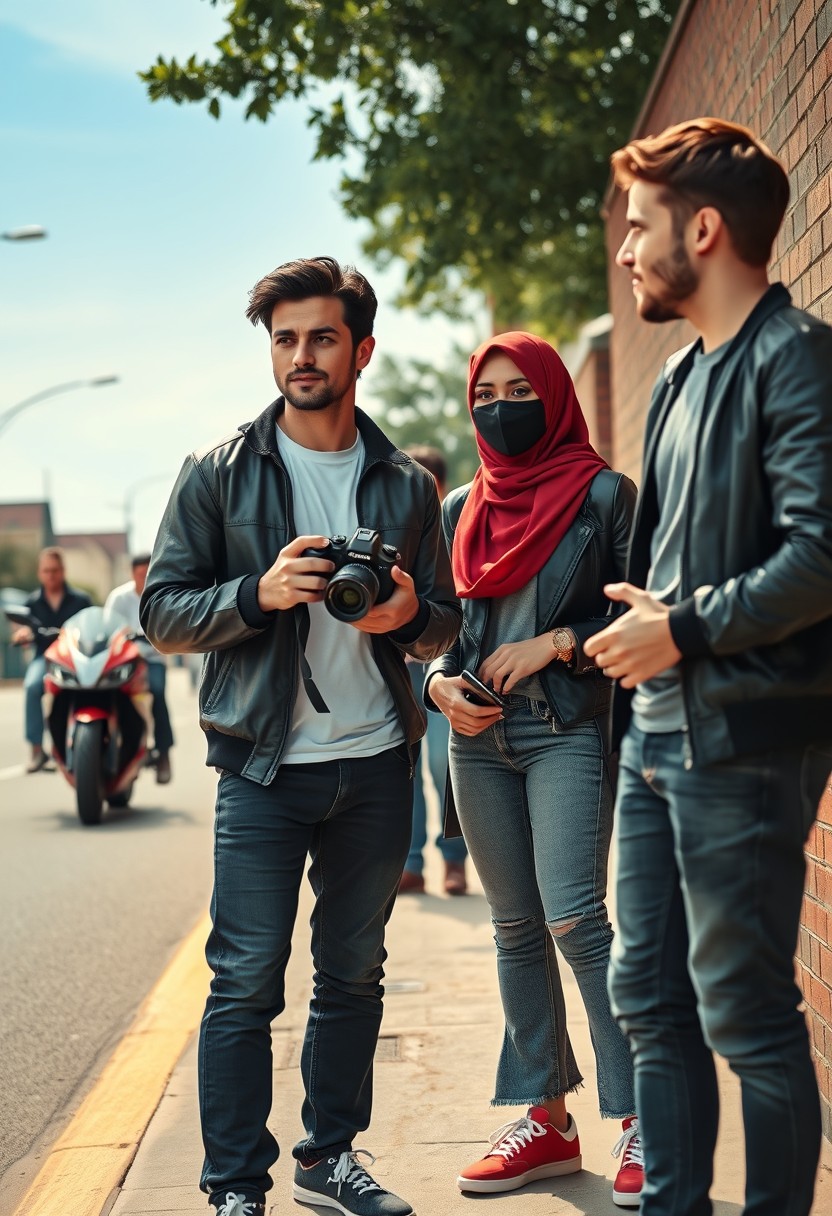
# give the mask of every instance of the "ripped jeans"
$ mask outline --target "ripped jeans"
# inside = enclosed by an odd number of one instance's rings
[[[612,1017],[607,990],[607,971],[613,934],[605,904],[607,867],[612,825],[612,795],[598,722],[592,721],[555,734],[543,714],[546,706],[523,697],[509,696],[505,718],[473,738],[451,732],[450,765],[456,805],[467,843],[490,905],[497,947],[498,974],[506,1030],[496,1076],[494,1105],[530,1105],[574,1091],[583,1081],[568,1036],[563,992],[558,967],[558,952],[573,970],[586,1011],[596,1058],[599,1105],[603,1117],[622,1119],[634,1113],[633,1074],[629,1045]]]

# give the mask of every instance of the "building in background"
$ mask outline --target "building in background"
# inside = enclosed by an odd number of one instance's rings
[[[130,567],[126,532],[55,533],[49,503],[45,501],[29,502],[0,503],[0,553],[8,557],[10,566],[18,565],[21,572],[36,565],[37,553],[46,546],[57,545],[64,551],[68,582],[89,592],[97,602],[103,603],[112,588],[130,579]],[[18,585],[24,585],[20,576],[3,580]]]
[[[784,281],[797,305],[832,323],[832,201],[832,1],[818,0],[683,0],[632,135],[639,138],[692,116],[713,115],[750,126],[785,163],[792,187],[791,203],[776,244],[771,278]],[[645,416],[654,380],[666,357],[694,336],[685,323],[649,325],[637,318],[629,276],[615,266],[613,258],[626,233],[626,200],[619,192],[608,198],[609,303],[613,321],[610,336],[611,464],[639,481]],[[797,961],[798,978],[804,995],[822,1098],[825,1136],[832,1137],[832,792],[827,789],[818,821],[807,843],[807,885]]]

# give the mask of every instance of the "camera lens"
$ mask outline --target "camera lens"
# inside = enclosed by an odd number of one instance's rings
[[[380,586],[376,574],[368,567],[355,562],[344,566],[329,580],[325,594],[325,604],[331,615],[339,620],[350,622],[363,618],[376,602]]]

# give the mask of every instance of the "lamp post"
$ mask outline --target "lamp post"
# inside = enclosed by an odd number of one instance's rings
[[[88,387],[97,387],[118,383],[119,377],[115,375],[102,375],[93,378],[68,382],[53,386],[23,400],[15,405],[0,413],[0,434],[9,423],[19,414],[31,406],[49,397],[79,388]]]
[[[42,239],[46,237],[47,233],[46,229],[39,225],[31,224],[11,229],[0,233],[2,239],[13,241],[24,241]]]
[[[162,481],[172,483],[174,476],[170,471],[145,477],[127,487],[123,499],[123,518],[128,554],[133,555],[132,539],[133,523],[133,510],[134,500],[139,491],[152,484]]]

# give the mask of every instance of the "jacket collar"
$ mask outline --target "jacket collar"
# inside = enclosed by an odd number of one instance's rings
[[[282,396],[273,401],[254,421],[240,425],[239,429],[244,436],[246,444],[255,452],[261,455],[270,455],[279,459],[276,432],[277,419],[285,408],[285,400]],[[356,406],[355,413],[356,425],[365,446],[365,466],[380,460],[386,460],[399,464],[409,464],[409,458],[394,445],[372,419],[363,411]]]
[[[729,359],[740,348],[746,344],[768,318],[775,312],[790,305],[792,296],[784,285],[779,282],[770,285],[732,340],[725,354],[725,358]],[[666,379],[673,384],[680,376],[684,379],[695,357],[702,349],[702,339],[698,338],[694,343],[680,351],[669,359],[666,365]]]

